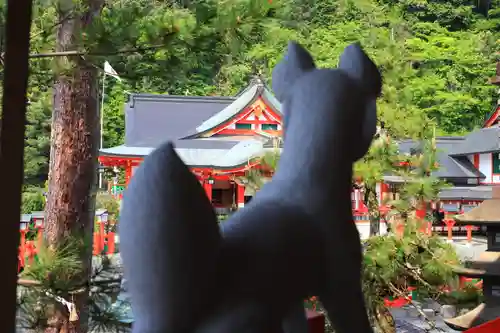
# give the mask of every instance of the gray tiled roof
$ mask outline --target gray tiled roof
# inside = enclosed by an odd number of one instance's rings
[[[251,159],[262,155],[267,150],[263,147],[265,141],[256,139],[251,139],[239,142],[210,140],[203,140],[198,139],[194,140],[181,140],[176,142],[175,150],[187,166],[195,167],[231,168],[247,164]],[[150,147],[132,147],[123,145],[117,147],[101,149],[101,152],[108,156],[133,157],[143,157],[150,154],[155,149]],[[205,141],[213,141],[217,143],[221,147],[203,148],[196,147],[184,148],[176,144],[185,141],[192,141],[193,144]]]
[[[491,186],[476,186],[472,187],[456,187],[446,188],[441,191],[439,195],[440,199],[443,200],[450,199],[448,200],[457,199],[462,199],[460,198],[471,200],[482,200],[491,199],[492,195],[492,190]]]
[[[100,154],[111,156],[132,157],[142,157],[147,155],[162,143],[166,141],[173,141],[177,151],[187,165],[194,166],[234,167],[247,162],[267,149],[264,145],[266,141],[270,139],[265,133],[261,133],[262,138],[256,137],[248,140],[240,138],[229,139],[215,138],[201,138],[201,134],[234,117],[260,96],[276,112],[281,113],[281,105],[262,81],[256,79],[236,97],[204,97],[137,94],[132,94],[125,108],[126,122],[125,144],[117,147],[101,149]]]
[[[208,97],[186,96],[153,95],[149,94],[133,94],[125,107],[125,143],[127,146],[142,147],[155,147],[167,140],[177,140],[187,135],[190,131],[201,123],[231,104],[235,99],[232,97]]]
[[[236,97],[213,97],[179,96],[144,94],[132,94],[125,108],[125,145],[131,147],[157,147],[161,142],[200,137],[199,135],[232,118],[242,111],[260,96],[265,100],[274,111],[281,113],[281,105],[272,94],[265,84],[258,80],[255,80]]]
[[[500,151],[500,127],[491,127],[489,128],[484,128],[476,130],[467,135],[461,143],[457,145],[450,151],[450,155],[455,156],[464,155],[468,155],[476,153],[484,153],[495,152]]]
[[[477,170],[466,156],[450,156],[449,152],[454,150],[456,146],[462,145],[465,139],[462,137],[440,137],[436,139],[437,155],[437,159],[440,166],[439,170],[433,175],[437,177],[453,179],[460,178],[484,178],[485,176]],[[412,140],[404,140],[399,143],[399,149],[401,153],[411,153],[411,150],[418,148],[418,143]]]

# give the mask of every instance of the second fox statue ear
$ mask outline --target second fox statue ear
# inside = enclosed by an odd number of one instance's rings
[[[360,88],[360,93],[365,99],[365,106],[359,118],[362,120],[360,129],[361,133],[360,139],[353,148],[353,159],[357,160],[366,154],[371,144],[373,138],[376,133],[377,118],[376,103],[376,98],[380,95],[382,87],[382,81],[380,73],[373,61],[368,57],[359,44],[355,43],[346,47],[340,58],[339,64],[339,68],[358,84]]]
[[[338,68],[346,73],[360,85],[371,98],[376,98],[381,94],[382,82],[381,76],[376,66],[366,54],[358,43],[347,46],[340,57],[339,66]]]
[[[296,42],[289,42],[288,49],[284,57],[280,63],[275,66],[272,76],[273,77],[272,86],[274,92],[279,101],[283,102],[286,98],[286,93],[290,90],[290,86],[305,72],[315,68],[314,61],[309,52]]]

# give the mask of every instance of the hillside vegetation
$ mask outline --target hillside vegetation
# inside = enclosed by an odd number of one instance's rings
[[[491,111],[497,96],[494,87],[488,84],[488,78],[493,76],[500,49],[500,0],[491,0],[491,8],[477,7],[477,1],[397,0],[135,0],[109,0],[102,11],[79,38],[85,59],[102,68],[104,61],[108,60],[122,78],[122,83],[110,78],[106,82],[104,147],[122,144],[124,134],[123,104],[129,92],[164,93],[186,95],[233,95],[246,85],[253,75],[260,75],[267,81],[271,80],[271,71],[291,39],[301,42],[312,52],[320,67],[335,67],[343,47],[359,40],[382,70],[385,83],[382,97],[379,102],[380,117],[394,137],[413,136],[423,122],[436,121],[439,134],[459,134],[477,127]],[[41,186],[47,178],[52,101],[52,84],[55,75],[65,70],[60,61],[55,65],[53,56],[31,59],[30,100],[26,138],[26,185]],[[57,25],[57,1],[35,0],[34,23],[32,29],[32,54],[54,53],[55,33]],[[1,8],[5,14],[6,1],[2,0]]]

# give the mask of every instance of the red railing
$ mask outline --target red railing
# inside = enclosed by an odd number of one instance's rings
[[[42,245],[43,239],[43,223],[35,223],[35,230],[31,229],[20,230],[21,237],[20,241],[18,257],[18,271],[34,261],[38,252]],[[115,232],[105,232],[105,223],[101,222],[97,222],[98,230],[94,232],[93,243],[93,255],[107,254],[111,254],[115,253]],[[36,231],[36,240],[27,240],[26,235],[32,231]]]

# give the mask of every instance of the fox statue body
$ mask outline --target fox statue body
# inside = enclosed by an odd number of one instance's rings
[[[319,296],[337,333],[371,333],[372,329],[367,316],[361,285],[362,253],[358,232],[352,218],[351,202],[352,164],[366,153],[376,131],[376,100],[381,91],[381,77],[376,67],[356,43],[347,47],[341,57],[338,69],[317,69],[310,54],[297,43],[290,43],[286,55],[273,71],[273,89],[284,108],[284,143],[278,167],[271,181],[265,185],[245,207],[235,213],[219,227],[215,213],[199,182],[177,155],[171,142],[164,144],[147,157],[135,174],[125,194],[120,222],[121,251],[135,320],[133,332],[138,333],[226,333],[241,332],[256,333],[269,332],[302,333],[308,330],[303,305],[307,296]]]

